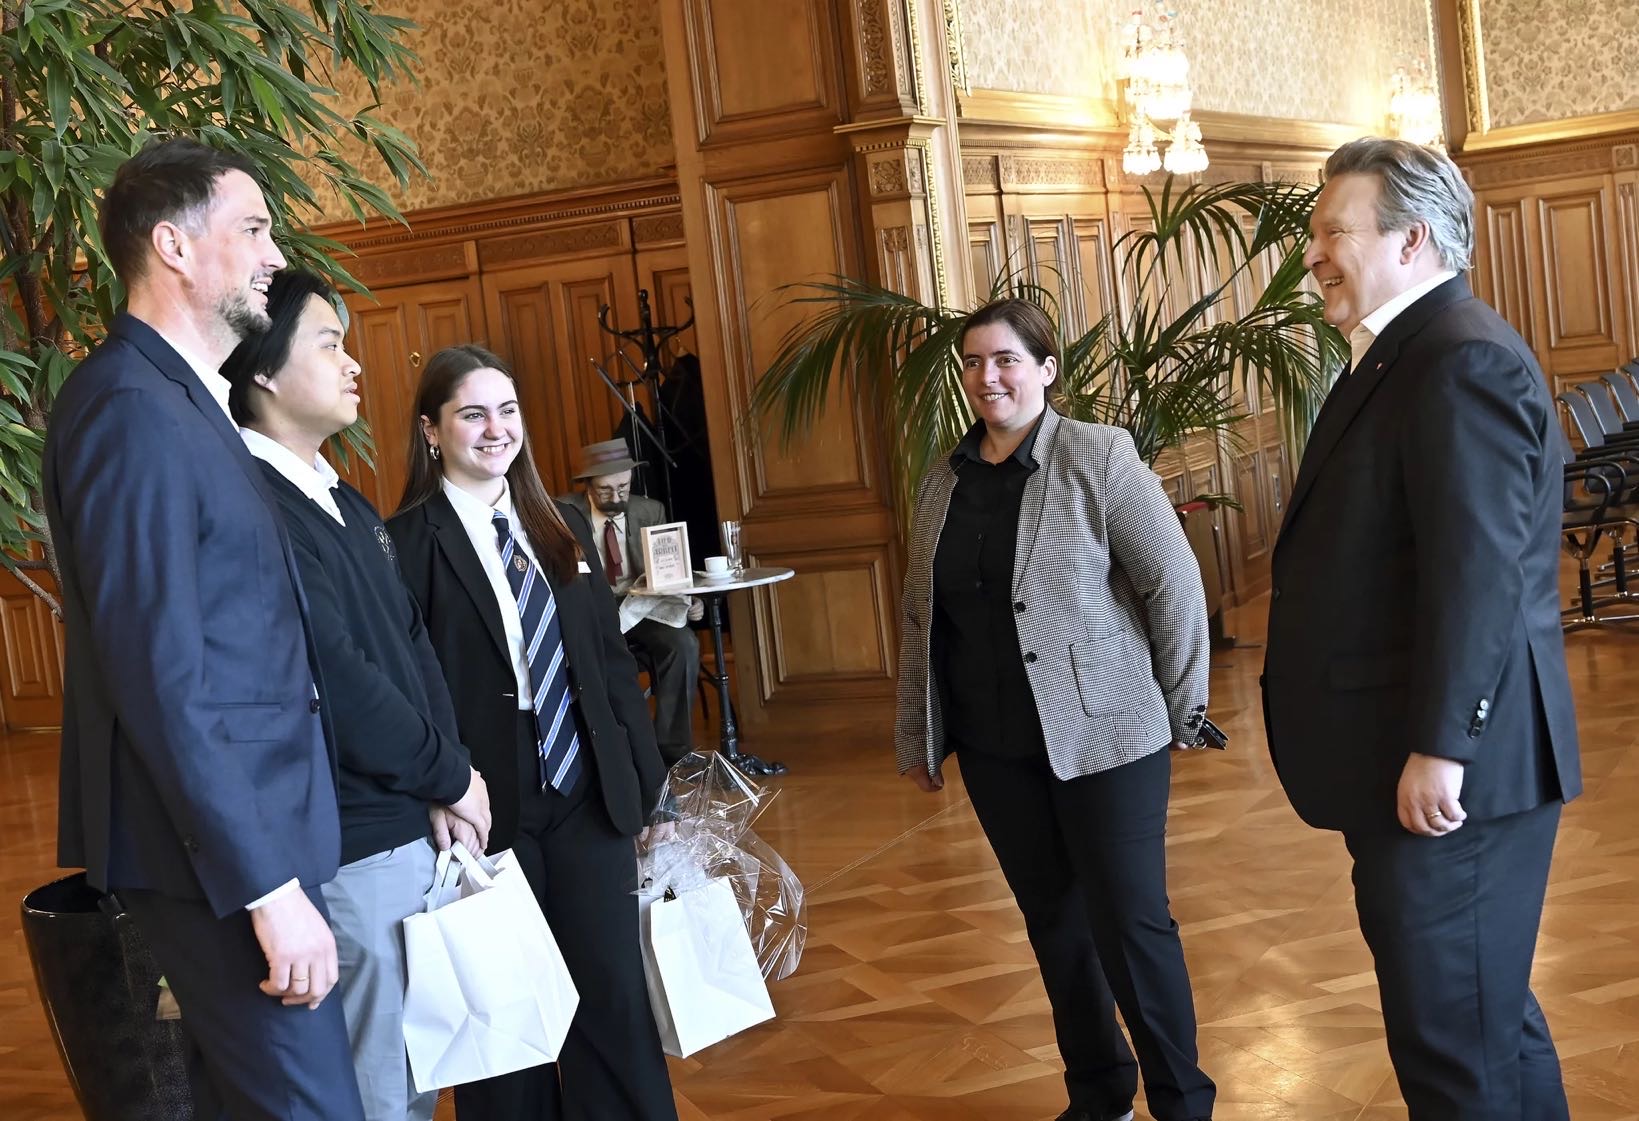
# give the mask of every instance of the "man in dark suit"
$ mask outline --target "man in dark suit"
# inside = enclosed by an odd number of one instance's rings
[[[584,483],[585,490],[560,499],[585,513],[610,583],[619,599],[630,584],[647,572],[641,530],[668,521],[661,502],[631,492],[633,470],[637,465],[624,441],[616,439],[584,447],[573,478]],[[699,671],[699,644],[693,629],[646,616],[625,631],[625,639],[643,664],[650,667],[655,705],[654,724],[663,759],[670,767],[691,750],[691,702]],[[686,620],[697,622],[703,616],[703,604],[690,596]]]
[[[1399,141],[1365,139],[1341,147],[1328,162],[1305,260],[1321,290],[1327,320],[1349,337],[1354,361],[1326,400],[1309,440],[1274,556],[1264,704],[1272,757],[1286,792],[1305,822],[1342,832],[1351,856],[1360,927],[1374,956],[1390,1053],[1412,1121],[1554,1121],[1568,1116],[1557,1055],[1528,980],[1560,810],[1581,787],[1574,715],[1559,622],[1557,572],[1561,474],[1556,414],[1540,369],[1518,334],[1470,292],[1464,279],[1473,243],[1473,195],[1442,153]]]
[[[129,298],[106,338],[67,381],[54,407],[44,453],[44,502],[60,564],[67,643],[61,765],[59,860],[86,869],[91,885],[116,892],[141,930],[178,1001],[191,1043],[195,1116],[246,1119],[353,1119],[362,1117],[341,1007],[323,999],[337,980],[337,954],[318,887],[336,874],[340,843],[333,759],[328,756],[294,563],[259,469],[230,421],[219,366],[242,336],[267,324],[265,288],[284,260],[272,240],[269,210],[247,162],[191,141],[153,143],[121,167],[103,202],[102,236]]]

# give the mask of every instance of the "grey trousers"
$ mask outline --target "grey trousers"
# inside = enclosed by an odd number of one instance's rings
[[[418,841],[342,866],[335,879],[322,887],[338,949],[340,996],[366,1121],[432,1121],[438,1092],[415,1093],[402,1032],[406,969],[402,920],[421,910],[434,873],[436,853],[430,841]]]

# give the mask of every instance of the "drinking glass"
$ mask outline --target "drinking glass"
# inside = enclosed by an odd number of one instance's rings
[[[737,573],[743,571],[744,565],[740,522],[736,520],[722,520],[721,525],[721,539],[723,554],[727,559],[730,569]]]

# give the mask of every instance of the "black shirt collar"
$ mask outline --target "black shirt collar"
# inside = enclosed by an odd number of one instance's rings
[[[985,463],[980,446],[986,430],[984,420],[977,420],[970,428],[956,446],[950,457],[950,464],[953,470],[959,468],[963,460]],[[1044,409],[1031,429],[1009,458],[1027,470],[1034,470],[1039,466],[1032,452],[1045,418],[1051,409],[1050,405]]]

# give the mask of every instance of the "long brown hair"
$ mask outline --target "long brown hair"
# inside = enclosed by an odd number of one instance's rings
[[[397,513],[414,509],[441,492],[442,467],[432,456],[419,419],[424,416],[437,425],[442,408],[454,399],[464,381],[474,370],[494,368],[517,384],[512,371],[498,356],[474,344],[461,344],[438,351],[427,364],[418,386],[408,439],[408,477]],[[582,556],[579,545],[547,491],[534,463],[527,427],[522,425],[521,446],[506,474],[512,502],[534,554],[563,584],[574,578]]]

